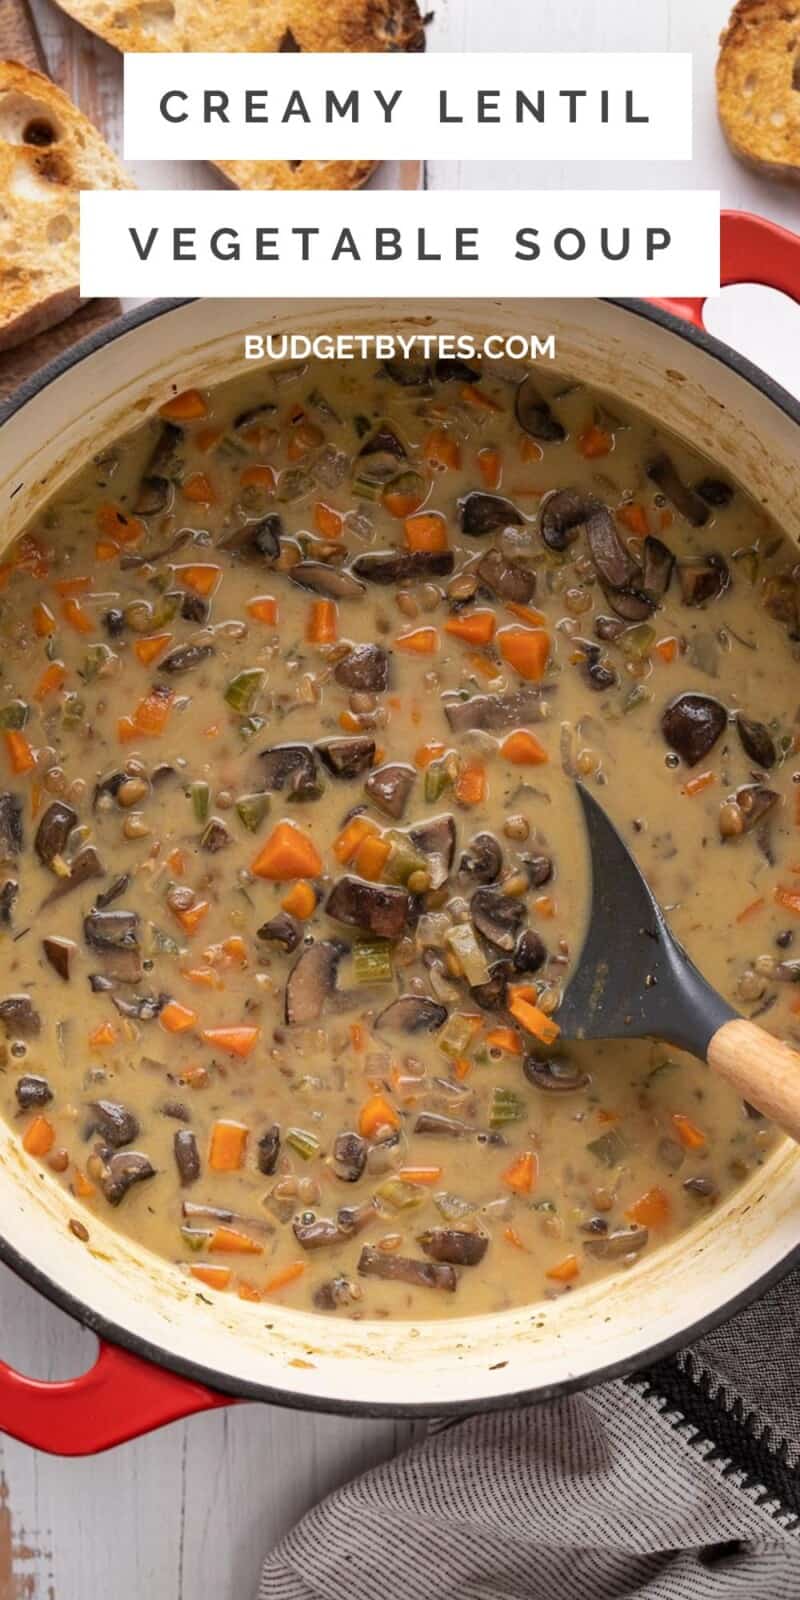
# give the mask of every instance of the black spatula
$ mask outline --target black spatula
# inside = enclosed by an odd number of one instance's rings
[[[704,1060],[744,1098],[800,1141],[800,1055],[736,1012],[703,977],[669,929],[662,912],[619,833],[591,793],[580,783],[576,785],[586,821],[592,877],[590,922],[583,948],[556,1018],[564,1038],[599,1038],[652,1037],[662,1039]]]

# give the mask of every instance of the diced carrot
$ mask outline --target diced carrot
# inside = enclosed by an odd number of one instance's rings
[[[198,449],[205,454],[211,452],[222,439],[224,437],[222,430],[214,428],[206,428],[197,431],[194,437],[194,441]]]
[[[26,1130],[22,1140],[23,1147],[27,1153],[33,1156],[44,1156],[49,1152],[55,1141],[55,1130],[49,1120],[41,1115],[37,1115],[29,1125]]]
[[[391,845],[380,837],[370,834],[365,837],[358,847],[354,862],[356,872],[362,877],[370,881],[376,881],[380,878],[386,863],[391,853]]]
[[[366,1043],[366,1032],[362,1023],[358,1022],[354,1022],[349,1025],[349,1032],[352,1049],[359,1053],[364,1050]]]
[[[526,463],[534,462],[543,459],[543,451],[540,445],[533,439],[528,436],[523,436],[520,441],[518,451],[521,460]],[[544,491],[531,489],[530,493],[540,494]]]
[[[390,515],[398,519],[405,519],[410,517],[419,510],[426,497],[427,491],[427,485],[423,493],[394,490],[389,486],[384,492],[382,498],[383,505]]]
[[[94,552],[96,561],[100,563],[107,563],[115,559],[120,553],[120,545],[111,539],[100,539],[95,542]]]
[[[420,627],[406,632],[395,637],[395,647],[405,653],[418,654],[432,654],[437,652],[439,647],[439,637],[437,629],[430,627]]]
[[[215,503],[216,495],[210,480],[206,474],[198,472],[191,475],[181,484],[181,491],[184,498],[194,503],[209,505]]]
[[[520,676],[529,681],[540,681],[544,674],[550,651],[550,637],[545,631],[510,626],[501,630],[497,636],[497,642],[502,656]]]
[[[516,1194],[528,1194],[532,1191],[538,1175],[538,1162],[535,1153],[527,1150],[516,1157],[502,1174],[502,1182]]]
[[[576,1255],[571,1253],[546,1271],[546,1277],[557,1282],[569,1282],[579,1275],[580,1265]]]
[[[671,509],[667,507],[660,510],[659,515],[659,522],[660,530],[664,531],[671,527],[674,519]]]
[[[514,602],[508,601],[505,608],[522,621],[533,627],[540,627],[546,622],[545,614],[533,607]]]
[[[221,576],[221,569],[218,565],[193,563],[175,568],[175,577],[177,582],[188,588],[203,598],[208,597],[214,590]]]
[[[445,470],[459,468],[461,463],[461,448],[458,440],[444,428],[433,428],[424,441],[422,451],[424,459],[433,466]]]
[[[380,1128],[387,1127],[396,1129],[400,1127],[400,1117],[394,1108],[381,1093],[376,1093],[363,1103],[359,1113],[358,1123],[359,1133],[365,1138],[372,1139]]]
[[[231,1277],[231,1269],[225,1266],[215,1265],[196,1264],[189,1267],[190,1275],[207,1286],[220,1290],[224,1290],[229,1286]]]
[[[51,663],[42,674],[34,691],[34,699],[40,703],[52,693],[57,692],[64,684],[66,677],[66,669],[64,663],[59,660]]]
[[[75,1167],[72,1185],[73,1191],[78,1198],[85,1199],[90,1199],[96,1192],[95,1187],[79,1167]]]
[[[306,641],[315,644],[331,644],[337,640],[337,627],[338,609],[336,603],[330,599],[319,599],[312,602],[306,627]]]
[[[501,480],[502,466],[502,456],[498,449],[491,447],[484,447],[477,452],[477,462],[483,485],[489,490],[494,490],[498,488]]]
[[[251,864],[251,871],[256,876],[279,881],[287,881],[294,878],[314,878],[322,871],[322,860],[313,842],[293,823],[282,821],[272,831]]]
[[[209,966],[199,966],[201,967],[182,968],[182,977],[196,986],[213,989],[219,989],[224,988],[224,981],[215,969]]]
[[[168,853],[166,857],[166,863],[174,875],[178,877],[184,876],[187,868],[187,859],[185,851],[175,845]]]
[[[419,747],[414,754],[414,765],[424,771],[432,762],[442,756],[445,751],[445,745],[439,741],[432,740]]]
[[[313,914],[317,903],[317,896],[311,884],[306,880],[297,880],[283,898],[281,904],[283,910],[301,920],[305,920]]]
[[[321,430],[314,424],[304,418],[296,424],[290,437],[287,449],[288,461],[295,462],[300,460],[323,442],[324,436]]]
[[[94,1028],[88,1035],[88,1044],[90,1048],[100,1050],[113,1046],[117,1040],[117,1031],[110,1021],[105,1021]]]
[[[271,493],[276,487],[276,477],[273,468],[266,464],[257,464],[246,468],[241,474],[240,482],[243,487],[256,487]]]
[[[195,1027],[197,1022],[197,1015],[194,1011],[175,1000],[170,1000],[162,1009],[159,1015],[160,1025],[167,1031],[174,1034],[179,1034],[187,1031]]]
[[[670,664],[676,659],[678,652],[678,639],[672,636],[668,636],[661,640],[657,641],[654,647],[656,652],[662,661],[666,664]]]
[[[649,527],[646,508],[638,502],[626,502],[617,508],[616,513],[617,520],[621,522],[629,531],[641,537],[648,535]]]
[[[534,903],[534,908],[539,916],[545,917],[551,919],[555,916],[556,910],[555,900],[549,895],[543,895],[535,898]]]
[[[245,1059],[251,1054],[260,1037],[261,1031],[260,1027],[252,1025],[238,1025],[234,1026],[220,1026],[202,1030],[201,1036],[206,1043],[240,1059]]]
[[[578,437],[578,449],[583,456],[588,459],[594,459],[610,454],[614,443],[613,435],[607,430],[593,423]]]
[[[764,908],[766,904],[764,897],[759,897],[751,902],[738,913],[736,919],[737,923],[742,923],[749,920]]]
[[[107,503],[98,507],[95,517],[96,525],[101,534],[119,544],[124,545],[136,543],[142,538],[145,532],[145,525],[139,518],[126,513],[118,506],[111,503]],[[87,590],[91,585],[91,579],[86,579],[84,586]],[[59,589],[60,593],[81,591]]]
[[[431,512],[409,517],[405,523],[405,535],[408,548],[413,551],[439,552],[448,549],[448,536],[447,525],[443,516],[437,512]]]
[[[368,835],[377,833],[377,825],[369,819],[362,816],[355,816],[345,827],[333,842],[332,850],[338,861],[342,864],[346,864],[352,860],[360,844]]]
[[[249,615],[262,623],[273,625],[278,622],[278,602],[273,596],[263,595],[254,598],[248,602],[246,608]]]
[[[213,1171],[237,1171],[243,1164],[249,1129],[244,1124],[228,1119],[221,1119],[214,1123],[211,1132],[209,1152],[209,1165]]]
[[[496,623],[495,613],[488,609],[477,609],[460,617],[453,617],[444,624],[444,632],[458,638],[474,646],[484,646],[490,643],[494,634]]]
[[[48,576],[49,566],[39,542],[32,535],[24,534],[17,544],[14,565],[18,569],[30,572],[35,577],[44,578]]]
[[[203,418],[207,415],[207,405],[201,393],[196,389],[190,389],[175,396],[160,407],[159,414],[165,419],[179,422],[197,420]]]
[[[314,507],[314,523],[316,531],[324,538],[328,540],[335,540],[341,537],[345,519],[341,513],[323,502],[317,502]]]
[[[696,1151],[706,1147],[707,1141],[705,1133],[683,1113],[674,1113],[671,1120],[681,1143],[689,1150]]]
[[[400,1168],[397,1175],[403,1181],[416,1185],[427,1186],[437,1183],[442,1177],[443,1170],[441,1166],[409,1166]]]
[[[294,1282],[302,1276],[306,1269],[306,1263],[301,1261],[294,1261],[281,1269],[265,1283],[265,1289],[266,1293],[275,1293]]]
[[[144,637],[134,642],[134,651],[139,661],[144,665],[149,665],[158,659],[172,640],[173,635],[169,633],[163,633],[157,635]]]
[[[550,1016],[518,992],[515,992],[509,1006],[510,1012],[523,1027],[537,1038],[546,1046],[553,1044],[560,1034],[560,1029]]]
[[[61,611],[63,619],[77,632],[84,634],[92,634],[95,630],[95,624],[91,617],[86,613],[77,597],[68,597],[62,602]]]
[[[55,616],[46,604],[40,601],[33,606],[33,619],[34,631],[38,637],[49,637],[55,632],[56,626]]]
[[[174,910],[173,914],[186,934],[191,936],[198,930],[208,913],[209,909],[209,902],[205,900],[196,900],[191,906]]]
[[[670,1212],[669,1198],[663,1189],[658,1186],[654,1186],[639,1197],[626,1211],[626,1218],[648,1228],[663,1226],[669,1220]]]
[[[502,743],[501,752],[505,759],[513,764],[526,765],[535,765],[547,763],[549,759],[548,753],[533,734],[526,730],[520,728],[508,736]]]
[[[35,766],[35,755],[30,743],[22,732],[17,730],[9,730],[4,733],[6,748],[12,771],[19,775],[25,774]]]
[[[469,1058],[464,1056],[457,1056],[453,1063],[453,1068],[456,1077],[459,1081],[463,1081],[471,1073],[473,1064]]]
[[[210,1253],[263,1254],[263,1245],[254,1240],[244,1233],[235,1228],[227,1226],[218,1226],[213,1232],[208,1246]]]
[[[240,1299],[250,1302],[256,1302],[260,1303],[262,1300],[262,1294],[256,1285],[249,1280],[240,1278],[237,1285],[237,1294]]]
[[[475,385],[465,384],[460,390],[460,397],[462,401],[476,409],[488,410],[494,412],[500,412],[502,408]]]
[[[0,591],[4,591],[8,586],[13,570],[13,565],[7,562],[0,564]]]
[[[464,806],[471,806],[481,803],[486,793],[486,774],[485,769],[477,760],[463,763],[454,785],[455,798]]]
[[[522,1045],[519,1034],[514,1029],[507,1027],[499,1027],[490,1031],[486,1037],[486,1044],[491,1048],[499,1049],[508,1054],[517,1055],[522,1055]]]
[[[55,592],[62,598],[87,592],[91,587],[92,579],[88,576],[73,576],[56,581],[53,585]]]
[[[785,909],[794,913],[800,915],[800,890],[779,885],[775,889],[774,895],[776,902]]]
[[[504,1229],[503,1236],[505,1240],[519,1250],[530,1253],[528,1248],[515,1228],[509,1224]]]
[[[714,784],[716,780],[714,772],[706,771],[688,780],[686,784],[682,787],[682,793],[688,797],[692,797],[702,792]]]
[[[228,967],[233,966],[246,967],[248,962],[248,952],[247,945],[243,937],[239,935],[232,935],[227,937],[222,941],[221,948],[223,964]]]

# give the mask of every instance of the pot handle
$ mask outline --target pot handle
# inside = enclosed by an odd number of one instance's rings
[[[178,1419],[236,1402],[230,1398],[168,1371],[118,1347],[101,1341],[96,1362],[88,1371],[75,1378],[56,1383],[31,1378],[0,1362],[0,1430],[28,1445],[51,1454],[75,1457],[103,1451]]]
[[[754,283],[780,291],[800,304],[800,237],[762,217],[744,212],[722,211],[720,221],[720,287],[743,283]],[[653,303],[704,330],[703,312],[705,301],[701,298],[658,299]]]

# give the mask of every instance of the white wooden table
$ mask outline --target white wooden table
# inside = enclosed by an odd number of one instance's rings
[[[249,1405],[189,1420],[95,1459],[68,1462],[38,1454],[10,1440],[0,1440],[0,1600],[143,1600],[250,1600],[263,1551],[312,1503],[334,1485],[408,1443],[414,1431],[406,1425],[325,1418]],[[429,47],[479,51],[498,49],[689,49],[696,55],[696,161],[659,168],[580,166],[429,165],[425,179],[431,187],[681,187],[719,187],[725,205],[761,212],[788,226],[800,227],[800,193],[750,177],[729,155],[717,127],[713,104],[713,68],[717,35],[728,11],[727,0],[540,0],[534,8],[512,0],[437,0]],[[35,1377],[65,1377],[84,1369],[93,1359],[94,1339],[0,1267],[0,1354]],[[121,66],[114,53],[71,24],[45,0],[33,1],[51,71],[119,148]],[[709,310],[709,323],[733,344],[747,339],[748,351],[800,393],[798,313],[746,289],[730,292]],[[213,187],[218,181],[210,167],[139,163],[131,170],[144,187]],[[380,174],[382,185],[399,181],[391,167]]]

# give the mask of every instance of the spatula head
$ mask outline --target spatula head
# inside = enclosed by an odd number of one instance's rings
[[[586,823],[592,878],[590,917],[585,941],[556,1018],[564,1038],[658,1037],[705,1058],[708,1042],[721,1024],[737,1015],[706,982],[668,928],[662,912],[627,847],[599,803],[582,783],[576,785]]]

